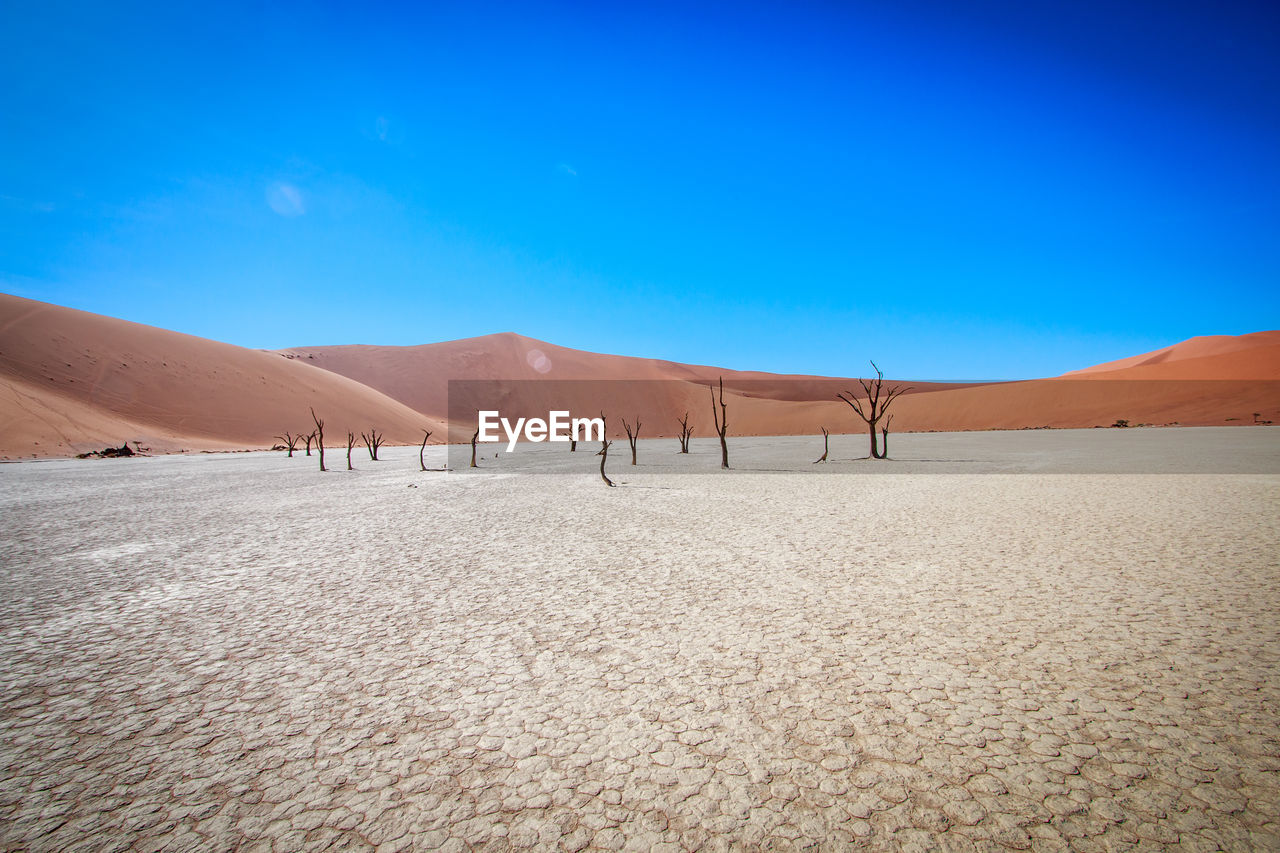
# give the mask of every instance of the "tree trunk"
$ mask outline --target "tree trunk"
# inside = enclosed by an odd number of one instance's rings
[[[722,455],[722,469],[729,469],[727,442],[726,438],[727,430],[727,410],[723,393],[723,381],[722,376],[719,380],[719,413],[716,408],[717,402],[714,388],[711,388],[713,419],[720,440]]]
[[[824,451],[822,455],[814,464],[822,463],[827,461],[829,453],[829,433],[825,428],[821,428],[824,436]]]
[[[479,433],[479,429],[477,429],[471,440],[471,458],[469,467],[474,468],[478,467],[476,456],[476,445]]]
[[[602,450],[597,454],[601,457],[600,468],[600,474],[602,479],[606,485],[611,487],[615,486],[614,482],[608,478],[605,472],[605,466],[607,459],[608,449],[610,442],[603,442]]]
[[[326,472],[324,457],[324,443],[323,428],[324,422],[316,416],[313,407],[310,412],[316,426],[317,444],[319,455],[319,467],[321,472]]]
[[[880,459],[887,459],[887,450],[888,442],[887,438],[888,434],[888,428],[883,426],[881,430],[882,434],[882,445]]]
[[[871,458],[877,459],[881,458],[878,449],[878,436],[875,422],[871,422],[869,425],[870,437],[870,448]]]

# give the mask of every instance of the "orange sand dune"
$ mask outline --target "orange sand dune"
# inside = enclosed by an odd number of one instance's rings
[[[1126,373],[1125,377],[1172,379],[1280,379],[1280,331],[1264,331],[1238,336],[1207,336],[1195,337],[1162,349],[1066,373],[1065,378],[1115,378],[1116,372],[1142,368],[1143,373]]]
[[[339,346],[257,351],[12,296],[0,295],[0,457],[64,455],[135,440],[159,450],[262,447],[284,430],[310,431],[309,405],[324,417],[331,445],[344,441],[346,431],[378,426],[392,443],[417,443],[424,427],[445,438],[450,380],[540,380],[492,385],[483,391],[509,416],[543,416],[551,408],[567,408],[577,416],[606,412],[612,437],[622,435],[622,418],[643,420],[643,437],[671,436],[678,430],[677,419],[687,411],[697,436],[713,434],[708,383],[724,377],[731,435],[814,434],[823,426],[834,432],[859,432],[866,428],[835,394],[858,388],[856,379],[781,375],[584,352],[509,333],[412,347]],[[1253,422],[1255,417],[1280,422],[1280,331],[1233,338],[1198,338],[1152,353],[1052,379],[967,385],[911,382],[913,389],[895,404],[892,431],[998,429],[1105,426],[1115,422],[1198,425]],[[474,418],[451,424],[451,440],[466,441],[474,427]]]
[[[727,398],[740,400],[733,423],[751,434],[789,434],[815,432],[818,427],[800,406],[759,406],[764,401],[797,403],[835,401],[836,393],[860,388],[856,379],[766,373],[575,350],[508,332],[473,338],[409,347],[351,345],[289,349],[281,353],[357,380],[419,411],[443,417],[448,415],[448,381],[453,380],[551,380],[557,406],[592,415],[603,410],[621,434],[621,419],[638,417],[648,425],[644,435],[673,434],[676,419],[688,411],[699,436],[711,434],[712,425],[707,385],[723,377]],[[502,398],[502,410],[516,416],[544,416],[550,406],[549,390],[513,383]],[[911,382],[912,394],[967,386],[955,384]],[[455,426],[452,441],[470,438],[465,424]],[[586,380],[600,382],[589,388],[572,387],[572,382]]]
[[[592,415],[604,410],[610,420],[610,436],[622,435],[622,418],[643,420],[645,436],[675,434],[677,418],[688,410],[696,435],[712,435],[712,418],[706,384],[724,376],[732,434],[814,434],[822,427],[847,433],[865,428],[847,406],[835,399],[836,392],[859,388],[855,379],[768,374],[572,350],[515,334],[507,333],[415,347],[336,346],[295,349],[284,352],[370,385],[420,411],[447,418],[448,379],[569,380],[633,380],[575,388],[571,382],[511,383],[502,390],[500,410],[513,416],[543,416],[552,407]],[[1246,344],[1220,345],[1217,350],[1199,344],[1169,348],[1188,355],[1167,364],[1148,364],[1109,372],[1021,382],[973,384],[903,382],[914,389],[895,403],[893,429],[902,431],[1107,426],[1121,419],[1134,423],[1202,425],[1253,422],[1253,411],[1280,421],[1280,364],[1270,343],[1280,331],[1248,336]],[[454,423],[451,441],[467,440],[475,423]]]
[[[378,426],[390,441],[413,442],[421,437],[420,427],[441,429],[439,421],[424,417],[404,405],[354,381],[297,360],[0,293],[0,456],[65,455],[136,440],[157,450],[268,447],[282,431],[311,431],[310,405],[325,419],[327,443],[345,443],[345,431]]]
[[[1153,362],[1143,362],[1129,367],[1097,372],[1090,371],[1065,375],[1060,379],[1073,380],[1264,380],[1280,378],[1280,343],[1239,350]]]

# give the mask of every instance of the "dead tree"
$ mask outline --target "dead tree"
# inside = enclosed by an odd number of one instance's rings
[[[613,487],[616,484],[606,476],[605,469],[605,464],[607,460],[608,450],[612,443],[607,438],[607,419],[603,411],[600,411],[600,417],[602,425],[601,436],[601,449],[596,455],[601,456],[600,471],[601,477],[607,486]]]
[[[827,461],[829,453],[829,431],[824,427],[820,427],[821,430],[824,436],[824,451],[821,457],[817,460],[815,460],[814,464],[822,463]]]
[[[719,413],[716,408],[717,404],[715,389],[710,386],[713,417],[716,431],[719,436],[722,454],[722,463],[721,467],[725,469],[729,468],[726,436],[727,432],[727,410],[724,400],[722,376],[719,381]]]
[[[683,418],[678,421],[681,426],[679,438],[681,448],[679,453],[689,454],[689,442],[692,435],[692,430],[689,425],[689,413],[686,411]]]
[[[425,467],[424,454],[428,439],[432,433],[431,431],[424,430],[425,435],[420,449],[420,467],[423,472],[428,471]]]
[[[314,412],[314,408],[311,408],[311,415],[316,426],[317,444],[319,455],[319,464],[321,472],[326,471],[324,460],[323,428],[324,424],[323,420],[318,418]]]
[[[600,458],[600,474],[603,481],[608,487],[614,487],[615,483],[607,477],[605,470],[605,465],[607,460],[608,450],[612,443],[605,438],[602,442],[602,448],[597,454]]]
[[[349,431],[347,433],[347,470],[354,470],[351,457],[353,448],[355,445],[355,435]]]
[[[623,418],[624,429],[627,436],[631,451],[631,463],[633,466],[637,464],[637,444],[640,431],[641,423],[637,414],[634,430],[630,424]]]
[[[854,411],[868,426],[870,437],[870,458],[877,459],[885,458],[878,446],[877,424],[897,397],[911,389],[910,387],[896,386],[885,389],[883,381],[883,374],[873,361],[871,363],[876,373],[876,378],[872,380],[858,379],[863,389],[865,400],[859,398],[854,392],[838,393],[837,397],[848,404]]]
[[[471,438],[471,458],[469,467],[474,468],[478,467],[476,455],[477,451],[477,446],[476,448],[479,432],[479,427]]]
[[[881,428],[882,442],[880,459],[887,459],[888,445],[887,437],[889,433],[889,429],[893,416],[891,413],[883,419],[883,424]]]
[[[384,442],[383,436],[375,429],[371,428],[370,433],[366,435],[362,431],[361,436],[371,456],[371,461],[378,461],[378,450]]]
[[[576,439],[571,432],[570,441],[570,452],[576,452],[577,439]]]
[[[315,439],[315,431],[303,437],[306,444],[306,456],[311,457],[311,447],[312,443]]]
[[[287,457],[292,458],[298,442],[302,436],[293,435],[287,432],[282,435],[274,436],[276,438],[284,442],[287,447]]]

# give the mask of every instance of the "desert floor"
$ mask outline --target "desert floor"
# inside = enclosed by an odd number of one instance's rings
[[[833,463],[813,467],[821,439],[732,439],[736,471],[716,471],[717,448],[704,439],[682,460],[669,439],[642,442],[636,469],[619,441],[608,461],[621,486],[604,488],[587,448],[528,454],[530,474],[491,454],[479,473],[419,473],[416,448],[384,448],[385,461],[320,475],[313,459],[275,453],[0,465],[0,848],[38,850],[621,848],[1111,849],[1134,845],[1236,850],[1280,847],[1280,428],[1238,428],[892,436],[895,462],[854,461],[866,438],[833,436]],[[428,464],[443,464],[445,449],[429,448]]]

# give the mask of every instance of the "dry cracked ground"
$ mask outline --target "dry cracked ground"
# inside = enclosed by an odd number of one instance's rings
[[[416,448],[391,448],[386,461],[321,475],[311,459],[272,454],[30,463],[0,466],[0,847],[7,850],[845,849],[1256,849],[1280,847],[1280,479],[1276,474],[909,474],[847,461],[816,474],[808,441],[794,473],[682,473],[664,444],[641,445],[641,461],[662,454],[664,468],[616,466],[620,488],[604,488],[584,454],[572,473],[543,476],[505,472],[500,461],[476,474],[418,473]]]

